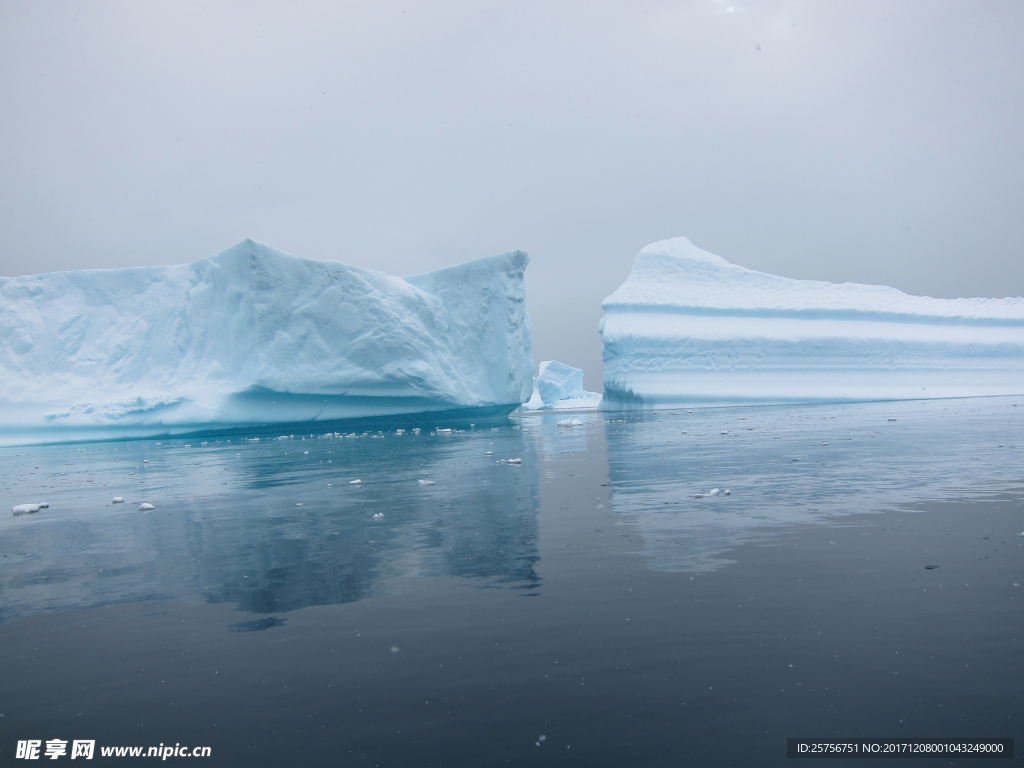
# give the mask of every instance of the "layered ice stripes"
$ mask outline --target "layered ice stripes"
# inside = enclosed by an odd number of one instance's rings
[[[705,404],[827,402],[1024,394],[1024,299],[940,299],[912,296],[890,287],[790,279],[746,269],[700,249],[683,237],[650,244],[639,253],[627,281],[602,303],[606,314],[599,327],[604,346],[604,407],[611,409]]]

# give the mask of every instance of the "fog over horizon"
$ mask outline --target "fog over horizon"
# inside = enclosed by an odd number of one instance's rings
[[[626,278],[637,251],[650,242],[680,235],[738,265],[787,277],[891,285],[908,293],[948,298],[1024,296],[1024,76],[1024,5],[1013,2],[810,3],[793,0],[607,3],[379,2],[371,4],[312,2],[8,2],[0,4],[0,163],[0,275],[180,263],[213,255],[248,237],[305,258],[328,259],[399,275],[424,272],[517,248],[530,252],[527,287],[536,362],[554,358],[584,369],[587,389],[601,390],[600,302]]]

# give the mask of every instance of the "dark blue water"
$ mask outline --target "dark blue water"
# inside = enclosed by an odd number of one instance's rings
[[[209,745],[208,765],[771,765],[785,763],[786,737],[1015,737],[1023,714],[1024,578],[1024,401],[995,399],[805,407],[680,410],[627,418],[591,413],[576,428],[557,425],[564,415],[527,416],[497,428],[424,423],[422,432],[120,442],[0,449],[0,493],[8,504],[48,501],[39,513],[0,517],[0,761],[12,764],[18,739],[89,739],[101,746]]]

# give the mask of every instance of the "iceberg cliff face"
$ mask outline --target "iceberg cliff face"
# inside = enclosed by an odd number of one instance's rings
[[[641,251],[626,282],[602,303],[606,314],[599,325],[604,347],[604,408],[637,408],[693,404],[780,403],[930,398],[1024,394],[1024,299],[938,299],[908,295],[889,287],[790,279],[745,269],[700,249],[683,237],[651,244]]]
[[[213,257],[179,266],[69,272],[0,279],[0,441],[13,442],[159,434],[209,428],[334,419],[489,406],[515,406],[529,398],[532,390],[531,336],[522,278],[529,258],[522,250],[480,259],[456,267],[404,279],[337,263],[304,260],[250,240]]]

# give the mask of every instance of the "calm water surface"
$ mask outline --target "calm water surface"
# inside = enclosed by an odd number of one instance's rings
[[[406,431],[113,442],[0,450],[0,715],[0,762],[13,765],[17,739],[95,739],[98,746],[210,745],[205,765],[459,766],[549,764],[589,766],[784,765],[786,737],[1017,737],[1023,710],[1024,399],[1000,398],[834,406],[676,410],[625,417],[590,412],[575,428],[557,425],[566,415],[532,415],[500,424],[409,424]],[[35,514],[12,515],[13,504],[44,501],[51,505]]]

